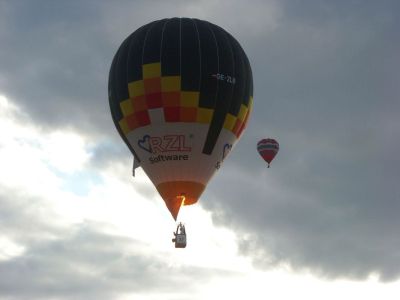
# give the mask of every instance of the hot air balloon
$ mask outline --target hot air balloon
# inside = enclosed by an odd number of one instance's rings
[[[154,21],[139,28],[124,40],[114,57],[110,70],[108,87],[110,108],[113,120],[120,135],[134,156],[135,164],[141,166],[160,194],[174,219],[177,218],[181,205],[188,205],[196,203],[213,174],[218,170],[231,149],[241,136],[251,113],[253,86],[251,69],[248,58],[237,40],[223,29],[209,22],[191,18],[172,18]]]
[[[271,162],[279,151],[279,144],[275,139],[267,138],[268,139],[263,139],[258,142],[257,145],[257,149],[262,158],[268,163],[268,167],[269,169],[270,165]]]

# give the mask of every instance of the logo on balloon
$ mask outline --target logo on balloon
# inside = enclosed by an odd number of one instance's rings
[[[152,153],[152,152],[149,141],[150,140],[150,136],[148,135],[144,135],[143,138],[138,140],[138,146],[142,149],[150,153]]]
[[[226,143],[225,143],[222,150],[222,156],[221,160],[216,162],[215,168],[218,170],[221,166],[222,163],[231,150],[232,148],[232,144]]]
[[[155,136],[151,136],[146,134],[142,138],[138,140],[138,146],[142,149],[156,156],[149,157],[150,164],[167,161],[186,160],[190,159],[188,154],[168,154],[168,152],[189,152],[193,149],[186,144],[186,139],[184,135],[173,135]]]
[[[223,152],[222,159],[223,161],[227,155],[228,155],[232,148],[232,144],[226,143],[223,148]]]

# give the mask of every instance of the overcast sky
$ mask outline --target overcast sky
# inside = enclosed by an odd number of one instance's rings
[[[351,297],[367,299],[397,299],[400,286],[400,64],[400,2],[395,0],[222,1],[213,0],[179,1],[0,1],[0,299],[177,299],[248,299],[265,299],[269,296],[281,299],[347,299]],[[177,251],[170,241],[175,224],[162,200],[143,171],[139,170],[135,178],[131,177],[132,157],[114,127],[109,110],[107,92],[108,73],[114,54],[125,37],[142,25],[157,19],[176,16],[204,19],[223,27],[240,42],[250,60],[254,81],[254,110],[245,133],[207,188],[196,206],[182,208],[181,216],[188,229],[188,248]],[[267,137],[278,139],[281,150],[269,169],[256,152],[256,142]]]

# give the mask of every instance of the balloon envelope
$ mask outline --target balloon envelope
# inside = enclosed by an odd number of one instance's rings
[[[120,46],[112,62],[109,77],[109,100],[111,112],[116,128],[134,156],[155,186],[175,219],[184,200],[184,205],[196,203],[210,179],[241,135],[245,127],[251,111],[253,87],[251,68],[247,57],[240,45],[228,32],[209,22],[186,18],[174,18],[155,21],[141,27],[131,34]]]
[[[268,167],[278,152],[279,150],[279,144],[275,139],[267,138],[268,139],[263,139],[258,142],[257,145],[257,149],[262,158],[268,163]]]

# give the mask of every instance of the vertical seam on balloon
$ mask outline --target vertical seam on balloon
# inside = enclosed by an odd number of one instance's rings
[[[199,66],[199,72],[198,91],[200,95],[201,86],[202,82],[202,60],[201,47],[201,43],[200,36],[197,24],[195,19],[191,18],[193,19],[191,19],[194,25],[196,31],[198,44],[198,48]],[[199,164],[198,166],[199,170],[203,170],[201,172],[201,174],[204,174],[204,170],[206,169],[206,164]],[[202,177],[201,176],[201,181],[204,183],[207,181]],[[198,103],[198,110],[200,107],[200,103]],[[199,153],[202,154],[202,151]],[[204,148],[204,143],[203,146]]]
[[[203,147],[202,153],[206,153],[204,151],[206,145],[208,144],[210,136],[211,125],[213,122],[215,115],[215,111],[217,106],[217,102],[218,98],[217,97],[219,89],[219,80],[216,80],[216,88],[214,98],[213,109],[211,121],[209,125],[206,137],[206,141],[204,142]],[[210,23],[206,22],[205,23],[205,24],[212,35],[215,43],[217,55],[217,74],[219,74],[220,67],[219,54],[219,50],[217,40],[213,31],[210,25]],[[215,144],[213,146],[210,154],[211,154],[214,148]]]
[[[253,80],[251,67],[249,59],[247,56],[248,55],[243,56],[245,57],[247,70],[247,74],[249,74],[248,78],[249,88],[249,98],[253,96]],[[244,51],[242,47],[242,51],[244,54]],[[249,101],[248,103],[250,103]],[[249,100],[250,102],[250,99]]]
[[[244,63],[242,54],[240,51],[239,45],[237,41],[228,33],[227,34],[231,42],[232,50],[235,55],[234,55],[238,60],[235,64],[236,67],[240,66],[239,69],[243,72],[239,72],[241,73],[241,80],[242,84],[241,85],[241,89],[238,89],[238,85],[235,83],[234,92],[236,88],[237,89],[237,93],[242,96],[239,101],[239,108],[237,112],[232,114],[233,116],[237,117],[240,110],[240,106],[242,103],[244,96],[244,83],[246,80],[247,76],[245,67],[245,63]],[[235,80],[239,79],[235,77]]]
[[[249,75],[248,71],[249,72],[246,59],[246,55],[238,42],[237,41],[238,51],[241,58],[244,72],[243,73],[243,81],[244,83],[242,87],[243,91],[242,90],[243,97],[242,95],[241,105],[245,101],[246,89],[247,84],[248,86]],[[237,115],[239,114],[240,110],[240,105],[239,108]],[[250,93],[249,94],[250,96]]]
[[[162,57],[163,41],[164,37],[164,33],[166,26],[169,21],[169,18],[164,24],[161,34],[160,49],[160,57],[159,59],[161,67],[162,65],[162,61],[161,63]]]
[[[210,26],[208,22],[206,22],[206,24],[208,28],[211,32],[214,39],[215,44],[217,52],[217,74],[219,74],[220,61],[219,60],[219,50],[217,40],[215,36],[214,32]],[[219,80],[216,81],[217,84],[215,93],[214,97],[215,101],[214,102],[214,107],[213,116],[214,118],[215,109],[217,105],[217,96],[219,89]]]
[[[127,61],[128,62],[130,61],[131,49],[134,39],[132,37],[131,39],[128,46],[128,54]],[[126,66],[126,71],[128,75],[128,64],[127,62]],[[128,78],[128,76],[126,77]],[[128,79],[126,80],[128,81]],[[126,83],[128,84],[128,82]]]
[[[182,24],[182,20],[183,19],[179,18],[179,64],[180,68],[179,73],[180,79],[182,75],[182,27],[181,29]]]
[[[160,51],[160,59],[159,57],[161,72],[161,79],[163,75],[162,72],[162,52],[163,48],[164,32],[167,25],[170,20],[171,19],[167,19],[163,26],[161,34]],[[162,107],[162,112],[164,115],[164,107]],[[165,122],[165,116],[164,118],[164,124]]]
[[[143,76],[143,69],[144,55],[146,44],[147,38],[150,31],[155,24],[154,24],[150,26],[147,31],[143,42],[142,55],[142,78]],[[154,22],[157,23],[159,22]]]
[[[235,73],[235,68],[236,64],[235,57],[233,49],[232,42],[229,36],[225,30],[221,31],[223,32],[228,45],[229,45],[230,50],[233,63],[232,66],[233,70],[232,73],[232,77],[234,77]],[[233,104],[234,89],[234,85],[232,85],[232,91],[230,100],[230,104],[227,110],[225,116],[224,121],[225,123],[225,120],[230,111]],[[221,130],[224,128],[223,126]]]
[[[201,49],[200,38],[198,28],[196,23],[194,19],[191,19],[193,23],[196,30],[197,37],[198,41],[199,59],[199,80],[198,91],[200,92],[202,77],[201,78],[202,73],[201,56]]]

